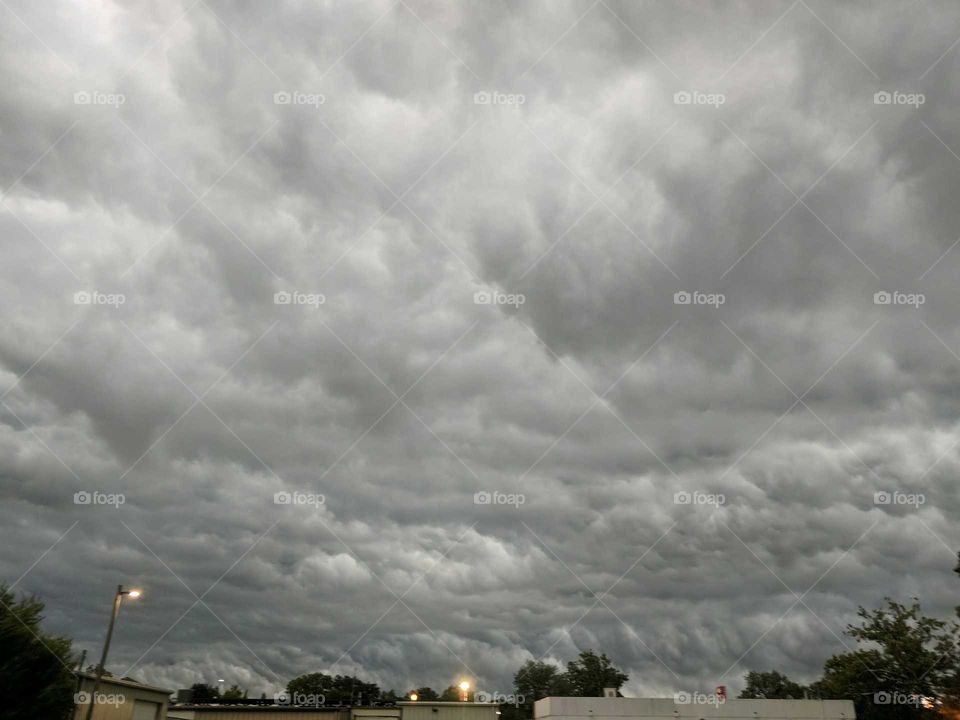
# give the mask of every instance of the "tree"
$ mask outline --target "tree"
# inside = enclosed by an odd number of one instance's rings
[[[591,650],[580,652],[578,661],[568,662],[564,680],[568,683],[573,695],[583,697],[599,697],[603,695],[604,688],[613,688],[618,689],[628,680],[628,676],[613,666],[609,658],[604,654],[598,655]]]
[[[194,683],[191,687],[193,702],[198,704],[215,702],[220,699],[220,693],[218,688],[209,685],[205,683]]]
[[[224,700],[236,700],[245,699],[247,695],[246,691],[241,688],[238,685],[234,684],[224,692],[222,698]]]
[[[287,685],[287,691],[291,696],[298,695],[306,696],[311,695],[315,697],[323,696],[327,704],[359,704],[376,701],[380,698],[380,687],[374,683],[367,683],[355,677],[342,675],[330,676],[323,673],[310,673],[293,678]]]
[[[943,702],[947,709],[952,713],[953,717],[960,717],[960,665],[954,671],[951,677],[948,681],[944,694]],[[960,575],[960,551],[957,554],[957,564],[954,568],[954,572]],[[956,606],[956,615],[960,618],[960,606]]]
[[[419,700],[430,700],[435,701],[439,700],[439,694],[430,687],[422,687],[412,691],[417,694]]]
[[[460,702],[462,692],[457,685],[450,685],[439,695],[439,701],[446,702]],[[468,691],[467,696],[467,701],[472,702],[474,698],[474,695],[472,691]]]
[[[523,696],[525,703],[531,705],[537,700],[553,695],[562,695],[558,691],[564,683],[559,667],[546,662],[529,660],[514,674],[514,687],[516,695]]]
[[[958,552],[957,557],[958,561],[957,564],[954,568],[954,572],[960,575],[960,552]],[[956,606],[955,610],[959,618],[960,616],[960,606]]]
[[[848,625],[846,634],[868,647],[833,656],[825,663],[823,679],[814,685],[816,692],[826,698],[846,698],[854,700],[858,719],[863,720],[916,720],[937,715],[931,707],[947,696],[954,685],[960,660],[960,625],[922,616],[919,601],[915,599],[912,605],[906,606],[887,598],[887,607],[871,611],[860,607],[857,614],[863,621],[859,626]]]
[[[65,717],[73,709],[76,681],[71,671],[74,661],[70,639],[47,634],[40,628],[44,603],[35,596],[24,596],[18,601],[6,585],[0,585],[0,696],[6,699],[3,717],[12,720],[26,720],[39,717],[58,718]]]
[[[765,672],[751,671],[745,675],[746,686],[740,694],[739,698],[752,699],[804,699],[807,688],[792,681],[786,676],[776,671]]]
[[[297,677],[289,681],[287,685],[287,691],[291,696],[295,694],[306,695],[323,695],[326,688],[329,685],[330,677],[322,673],[309,673]]]

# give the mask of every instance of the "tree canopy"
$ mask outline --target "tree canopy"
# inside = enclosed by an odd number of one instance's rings
[[[746,685],[738,697],[748,699],[797,699],[804,698],[809,689],[792,681],[787,676],[775,671],[765,672],[749,671],[746,676]]]
[[[523,697],[527,705],[545,697],[559,695],[562,686],[568,684],[557,666],[541,661],[529,660],[514,674],[514,682],[515,694]]]
[[[587,650],[580,653],[578,660],[568,662],[565,677],[574,696],[591,697],[602,697],[604,688],[613,688],[618,689],[628,680],[628,676],[616,668],[605,654],[598,655],[591,650]]]
[[[220,693],[218,688],[205,683],[194,683],[191,687],[193,703],[209,703],[220,699]]]
[[[236,700],[245,699],[247,695],[246,691],[241,688],[238,685],[234,684],[222,694],[222,699],[227,700]]]
[[[0,696],[5,697],[4,717],[13,720],[30,720],[41,717],[48,718],[65,717],[73,707],[76,682],[71,670],[74,662],[70,640],[45,633],[41,627],[44,603],[34,596],[24,596],[18,600],[6,585],[0,585]]]
[[[919,718],[933,713],[932,706],[946,696],[954,685],[960,661],[958,638],[960,627],[954,622],[942,621],[922,615],[919,601],[915,599],[911,605],[903,605],[888,598],[886,607],[875,610],[858,609],[861,624],[848,626],[846,633],[864,647],[831,657],[825,664],[823,678],[816,686],[823,697],[845,697],[855,700],[858,717],[868,720]]]
[[[825,662],[822,678],[807,688],[793,682],[778,672],[751,672],[746,675],[747,685],[740,697],[802,697],[804,689],[812,697],[853,700],[858,720],[921,720],[938,716],[940,707],[957,708],[960,688],[960,626],[956,622],[940,620],[923,615],[918,599],[906,605],[887,598],[885,606],[872,610],[860,607],[858,611],[859,623],[847,627],[846,634],[856,641],[857,647],[831,657]]]
[[[287,688],[288,693],[303,695],[324,696],[326,704],[357,704],[370,703],[380,699],[381,693],[379,686],[374,683],[367,683],[353,676],[345,675],[330,676],[323,673],[316,672],[299,676],[289,681]]]

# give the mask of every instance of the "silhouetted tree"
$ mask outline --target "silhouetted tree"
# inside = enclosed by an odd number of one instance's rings
[[[514,691],[519,696],[523,696],[525,703],[531,705],[537,700],[553,695],[559,695],[558,689],[564,684],[562,674],[557,666],[546,662],[529,660],[514,674]]]
[[[220,693],[218,688],[204,683],[194,683],[191,687],[193,702],[198,704],[215,702],[220,699]]]
[[[238,685],[234,684],[223,693],[222,698],[224,700],[236,700],[245,699],[247,695],[246,691],[241,688]]]
[[[24,596],[18,601],[6,585],[0,585],[0,695],[3,699],[4,708],[0,715],[11,720],[32,720],[36,718],[64,718],[73,707],[76,682],[71,670],[74,661],[70,639],[49,635],[40,628],[44,603],[35,596]]]
[[[342,675],[330,676],[323,673],[310,673],[293,678],[287,685],[287,691],[292,695],[297,694],[319,696],[324,696],[326,704],[359,704],[376,702],[380,697],[380,689],[377,684],[365,682],[353,676]]]
[[[886,608],[870,611],[861,607],[857,612],[863,623],[857,626],[848,625],[847,634],[868,647],[836,655],[825,662],[823,679],[813,686],[817,694],[826,698],[845,698],[854,700],[858,720],[919,720],[938,715],[932,706],[948,695],[955,681],[960,660],[960,625],[922,616],[919,601],[915,599],[911,606],[902,605],[888,598]]]
[[[751,671],[745,675],[746,686],[740,694],[739,698],[754,699],[804,699],[807,688],[792,681],[787,676],[775,671],[765,672]]]
[[[438,699],[443,702],[457,702],[461,700],[461,690],[455,685],[450,685],[441,693]],[[473,690],[467,692],[467,701],[472,702],[474,698]]]
[[[564,680],[568,683],[573,695],[584,697],[602,697],[604,688],[614,688],[618,689],[628,680],[628,676],[612,665],[610,659],[604,654],[598,655],[591,650],[581,652],[577,661],[568,662]]]

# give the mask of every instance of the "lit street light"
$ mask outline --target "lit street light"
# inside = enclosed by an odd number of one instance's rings
[[[412,692],[409,696],[409,700],[413,702],[416,702],[419,698],[418,694],[416,692]]]
[[[103,674],[114,627],[120,608],[123,597],[128,596],[133,599],[139,598],[142,593],[138,590],[124,590],[122,585],[118,585],[114,599],[110,620],[100,662],[96,669],[94,684],[91,694],[89,706],[86,715],[86,720],[91,720],[99,688]]]
[[[461,701],[465,703],[468,699],[468,694],[470,687],[470,683],[465,680],[459,683],[459,688],[461,692]]]

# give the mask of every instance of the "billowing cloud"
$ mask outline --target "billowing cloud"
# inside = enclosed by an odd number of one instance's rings
[[[8,3],[0,47],[0,226],[5,242],[0,277],[0,478],[3,578],[47,600],[47,624],[96,656],[115,585],[143,585],[143,601],[125,604],[111,653],[111,669],[174,687],[220,679],[269,694],[303,671],[352,672],[399,691],[425,684],[443,688],[465,673],[490,690],[508,691],[514,669],[531,657],[564,662],[586,647],[606,651],[630,676],[627,694],[658,694],[739,684],[746,669],[778,668],[803,681],[815,677],[860,605],[919,595],[931,614],[952,615],[960,403],[960,330],[955,313],[960,166],[956,76],[960,10],[949,3],[660,3],[613,0],[480,5],[413,0],[343,5],[198,3]]]

